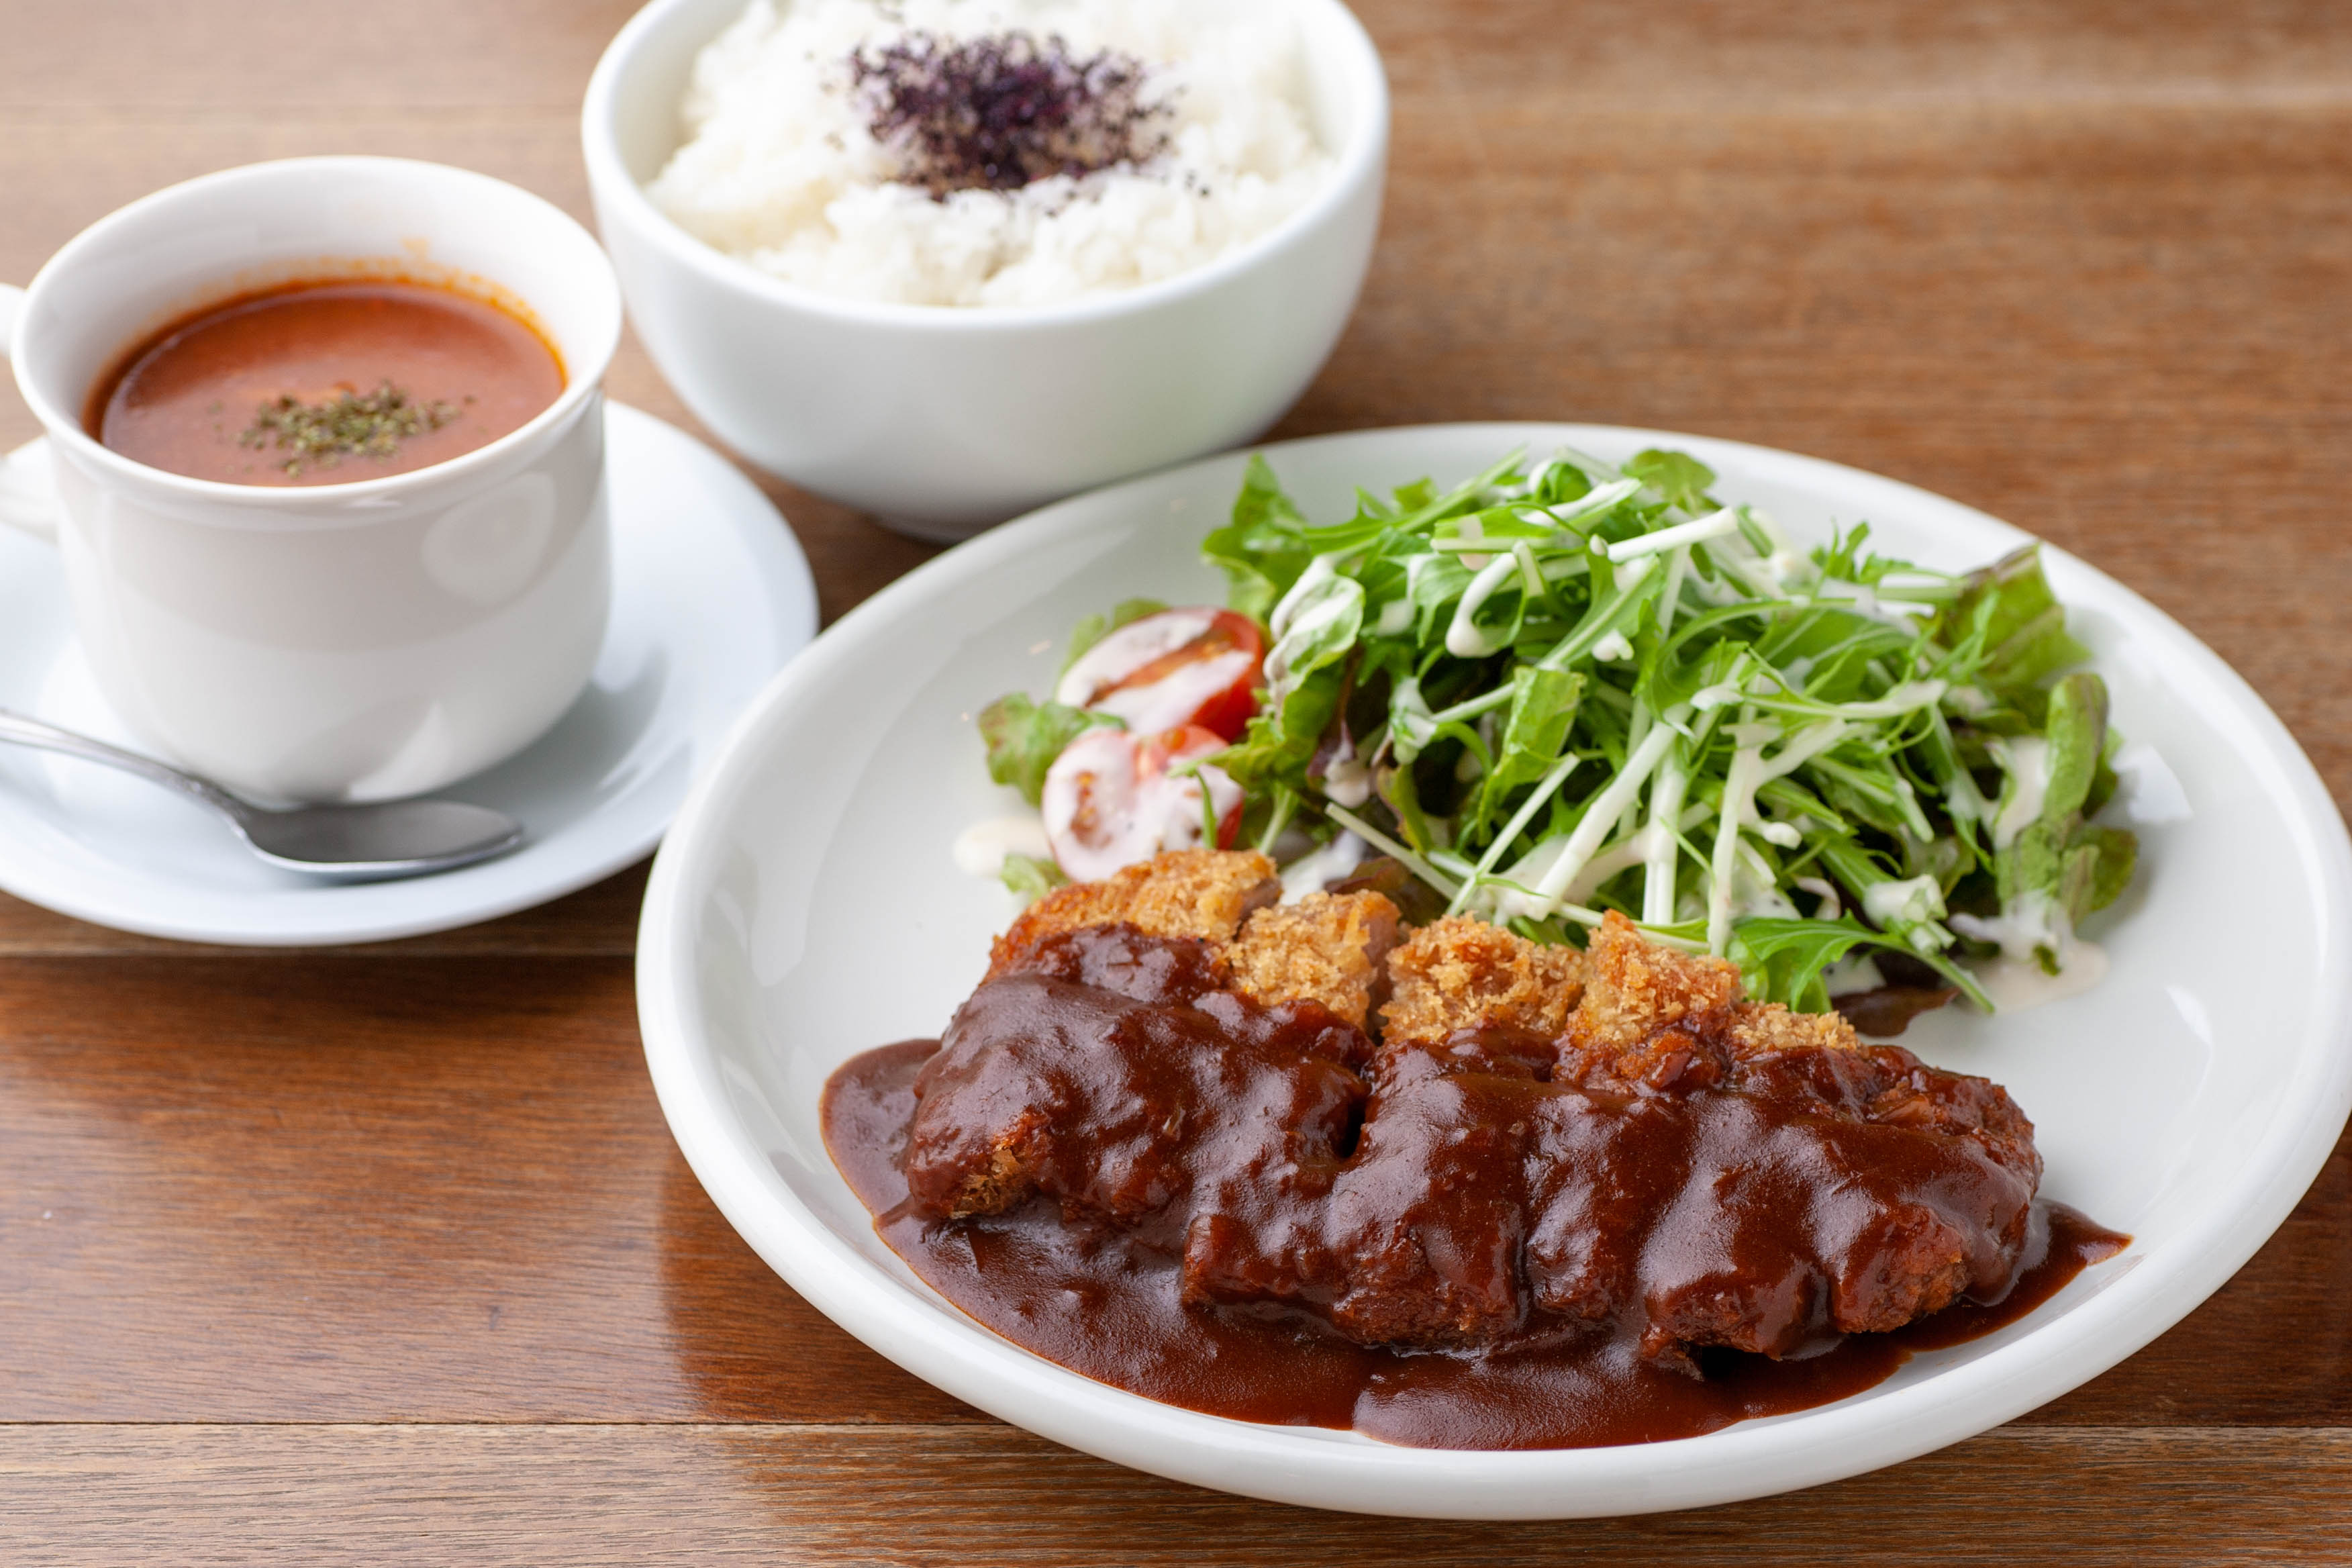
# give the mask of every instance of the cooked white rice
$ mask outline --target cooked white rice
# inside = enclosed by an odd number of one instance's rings
[[[699,54],[682,112],[688,139],[646,188],[660,208],[703,241],[793,283],[859,299],[949,306],[1014,306],[1060,302],[1132,288],[1193,269],[1271,229],[1307,201],[1331,170],[1308,119],[1301,41],[1288,6],[1252,0],[753,0],[743,15]],[[936,201],[920,187],[891,182],[891,157],[874,139],[851,86],[850,56],[912,34],[952,41],[1014,30],[1064,40],[1076,57],[1112,48],[1147,65],[1147,99],[1166,104],[1167,150],[1139,167],[1119,166],[1075,179],[1058,174],[1012,191],[962,190]]]

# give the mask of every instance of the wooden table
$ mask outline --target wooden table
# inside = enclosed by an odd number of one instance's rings
[[[123,937],[0,899],[0,1547],[9,1561],[872,1561],[899,1563],[1682,1563],[2082,1561],[2352,1560],[2352,1164],[2340,1151],[2286,1226],[2213,1301],[2119,1369],[2012,1426],[1902,1467],[1790,1498],[1620,1522],[1489,1528],[1350,1519],[1221,1498],[1083,1458],[977,1415],[870,1354],[798,1300],[729,1230],[673,1149],[640,1062],[628,963],[642,869],[541,910],[448,935],[347,952],[254,954]],[[2340,802],[2352,788],[2352,574],[2344,540],[2352,479],[2352,13],[2321,0],[1977,0],[1769,5],[1746,0],[1371,0],[1363,10],[1393,73],[1396,147],[1386,230],[1360,314],[1328,368],[1276,434],[1458,418],[1586,418],[1684,428],[1822,454],[1955,495],[2080,552],[2178,616],[2248,677],[2306,744]],[[210,169],[292,153],[395,152],[484,168],[586,214],[574,120],[582,83],[630,0],[402,0],[381,5],[0,2],[0,277],[18,280],[87,222],[152,187]],[[927,555],[841,509],[772,485],[814,561],[829,618]],[[613,373],[619,397],[692,424],[634,347]],[[0,394],[0,447],[34,434],[14,395]]]

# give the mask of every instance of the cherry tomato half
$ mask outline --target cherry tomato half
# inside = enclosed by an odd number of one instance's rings
[[[1144,735],[1109,729],[1091,730],[1073,740],[1051,766],[1044,782],[1042,805],[1047,842],[1063,871],[1076,880],[1097,880],[1165,850],[1198,847],[1204,842],[1203,791],[1215,818],[1217,847],[1229,847],[1237,834],[1244,801],[1242,788],[1214,764],[1199,761],[1224,748],[1224,738],[1204,728],[1192,726]]]
[[[1238,740],[1255,709],[1264,645],[1257,625],[1237,613],[1206,607],[1181,607],[1146,616],[1107,635],[1068,668],[1058,684],[1054,698],[1066,705],[1108,713],[1122,719],[1133,734],[1151,734],[1189,726],[1204,727],[1228,741]]]

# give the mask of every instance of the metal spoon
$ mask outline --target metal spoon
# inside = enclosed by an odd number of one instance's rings
[[[291,870],[348,881],[392,879],[442,872],[488,858],[516,847],[525,836],[520,823],[494,810],[451,801],[415,800],[350,805],[314,805],[278,810],[254,805],[206,780],[140,755],[0,708],[0,741],[45,749],[119,768],[194,799],[227,818],[252,850],[264,860]]]

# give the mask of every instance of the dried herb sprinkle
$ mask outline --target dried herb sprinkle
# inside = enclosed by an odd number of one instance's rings
[[[386,382],[364,395],[347,389],[335,397],[308,404],[288,394],[261,405],[239,441],[243,447],[287,453],[280,466],[289,476],[302,474],[306,467],[331,468],[346,457],[393,458],[403,440],[443,427],[461,416],[463,408],[447,401],[418,402],[407,392]]]
[[[856,88],[867,102],[871,133],[899,159],[898,177],[938,200],[961,190],[1013,190],[1055,175],[1081,176],[1118,165],[1143,163],[1165,150],[1164,105],[1145,100],[1146,68],[1139,59],[1107,49],[1086,58],[1073,57],[1063,39],[1011,31],[951,42],[920,32],[853,56],[849,63]]]

